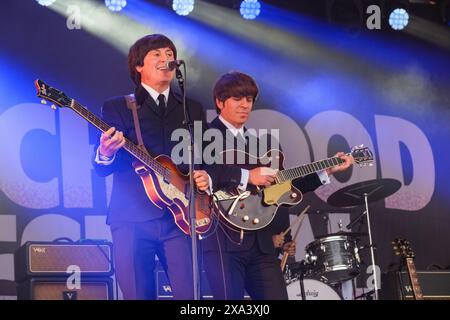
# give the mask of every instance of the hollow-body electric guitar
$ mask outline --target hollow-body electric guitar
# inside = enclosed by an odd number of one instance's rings
[[[256,230],[261,229],[268,225],[273,219],[278,209],[282,205],[292,206],[298,204],[303,200],[302,192],[292,185],[292,180],[342,164],[343,160],[338,157],[334,157],[293,168],[287,169],[283,169],[284,154],[281,151],[272,149],[261,157],[257,157],[243,151],[235,150],[226,150],[220,155],[225,159],[246,159],[247,163],[251,163],[258,166],[269,166],[280,168],[275,177],[275,183],[267,187],[252,188],[243,192],[238,189],[232,190],[220,190],[214,193],[213,197],[216,209],[219,213],[218,215],[222,222],[229,227],[236,230]],[[371,165],[373,161],[373,154],[368,148],[361,145],[357,147],[353,147],[349,155],[353,157],[355,163],[361,166]]]

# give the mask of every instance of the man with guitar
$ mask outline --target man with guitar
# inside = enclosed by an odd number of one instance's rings
[[[102,110],[102,119],[113,127],[101,135],[100,143],[95,155],[95,170],[104,177],[114,172],[114,179],[108,218],[112,234],[117,278],[125,299],[156,299],[154,274],[156,254],[166,270],[170,281],[174,297],[180,299],[193,299],[190,238],[180,231],[175,224],[169,212],[160,209],[150,202],[140,181],[132,166],[133,158],[121,149],[125,144],[125,136],[134,142],[138,140],[131,109],[124,96],[112,98],[104,103]],[[170,155],[174,143],[170,138],[172,131],[183,126],[184,119],[180,96],[170,86],[175,72],[167,67],[167,62],[176,59],[177,53],[176,48],[172,41],[163,35],[153,34],[141,38],[130,48],[128,56],[128,65],[131,78],[136,86],[135,95],[138,116],[144,144],[149,153],[157,155],[162,154]],[[210,184],[206,171],[195,171],[194,179],[199,190],[206,190]],[[193,120],[203,120],[202,106],[195,101],[187,100]]]
[[[156,299],[156,288],[154,274],[156,254],[164,267],[169,279],[173,294],[175,299],[193,299],[191,251],[191,243],[188,231],[177,228],[187,221],[184,216],[180,217],[170,214],[182,208],[181,202],[186,200],[182,189],[178,203],[172,203],[171,207],[161,208],[168,203],[167,193],[181,192],[168,183],[172,178],[176,183],[176,171],[168,175],[164,168],[150,156],[157,155],[170,155],[177,141],[171,141],[171,135],[174,130],[183,127],[184,118],[181,95],[177,94],[170,85],[175,73],[167,62],[177,59],[177,50],[172,41],[163,35],[153,34],[141,38],[130,48],[128,56],[128,65],[131,78],[136,86],[134,96],[121,96],[112,98],[105,102],[102,109],[102,120],[112,127],[101,135],[99,145],[94,156],[94,165],[97,172],[104,177],[114,172],[113,186],[108,215],[114,246],[115,269],[117,278],[125,299]],[[187,99],[188,110],[192,121],[202,121],[206,129],[206,123],[202,106],[193,100]],[[202,192],[210,187],[210,176],[203,170],[195,170],[194,177],[196,187]],[[132,166],[135,159],[127,151],[134,150],[133,154],[150,160],[150,166]],[[139,136],[149,155],[131,147],[140,142]],[[159,183],[161,188],[143,188],[140,179],[155,186]],[[220,179],[213,167],[208,170],[213,179]],[[144,173],[152,164],[156,170],[150,176]],[[179,166],[182,172],[186,174],[187,164]],[[162,195],[162,185],[166,186],[165,199]],[[162,179],[157,180],[156,171]],[[234,175],[229,169],[229,176]]]
[[[220,223],[216,233],[204,240],[204,255],[205,267],[211,288],[216,299],[244,299],[244,288],[249,293],[252,299],[287,299],[287,292],[279,262],[276,258],[274,244],[272,236],[278,234],[280,221],[285,220],[283,215],[287,215],[287,211],[282,209],[274,218],[271,225],[256,231],[244,231]],[[216,83],[214,89],[214,98],[218,115],[212,122],[210,126],[221,131],[225,137],[227,131],[231,132],[235,138],[236,142],[240,139],[245,141],[244,136],[246,132],[245,124],[251,112],[254,103],[258,95],[258,88],[255,81],[248,75],[238,72],[233,72],[223,75]],[[292,181],[293,185],[304,193],[314,190],[321,185],[329,182],[328,175],[348,169],[352,163],[352,157],[339,152],[336,156],[342,160],[340,165],[334,166],[318,173],[310,174]],[[247,180],[240,184],[227,182],[219,187],[226,189],[235,189],[245,190],[253,185],[263,187],[270,186],[276,182],[276,171],[269,168],[262,168],[256,165],[246,167],[242,174]],[[246,150],[250,147],[248,142],[245,146]],[[243,220],[249,219],[245,215]]]

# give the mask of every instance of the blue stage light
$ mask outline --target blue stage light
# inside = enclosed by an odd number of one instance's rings
[[[126,0],[105,0],[105,4],[108,9],[115,12],[121,11],[126,5],[127,4]]]
[[[389,17],[389,23],[391,27],[395,30],[401,30],[405,28],[408,24],[409,20],[409,16],[406,10],[402,8],[397,8],[392,11]]]
[[[40,5],[44,6],[48,6],[54,3],[57,0],[36,0]]]
[[[257,1],[259,0],[245,0],[241,2],[240,9],[240,13],[243,18],[251,20],[256,18],[260,13],[261,9],[261,4]]]
[[[194,8],[194,0],[173,0],[172,9],[179,15],[185,16],[192,12]]]

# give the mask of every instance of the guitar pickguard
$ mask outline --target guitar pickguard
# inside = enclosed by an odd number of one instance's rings
[[[286,193],[291,191],[291,181],[287,181],[281,184],[278,184],[267,187],[263,190],[263,195],[264,193],[263,199],[264,203],[268,205],[276,205],[279,203],[279,199]]]

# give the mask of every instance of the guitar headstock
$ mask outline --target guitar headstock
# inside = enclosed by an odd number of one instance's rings
[[[404,258],[413,258],[416,256],[415,255],[411,248],[410,243],[408,240],[398,238],[393,241],[392,241],[394,252],[396,255],[401,256]]]
[[[35,79],[35,84],[37,91],[37,97],[43,98],[42,103],[45,104],[45,101],[49,101],[61,107],[71,107],[72,99],[68,97],[65,93],[59,90],[48,85],[38,78],[36,81]],[[56,109],[56,107],[52,104],[52,108]]]
[[[361,146],[354,146],[351,150],[351,155],[353,158],[354,162],[360,166],[360,167],[365,166],[372,166],[374,161],[373,154],[368,147],[364,147],[364,145],[359,145]]]

